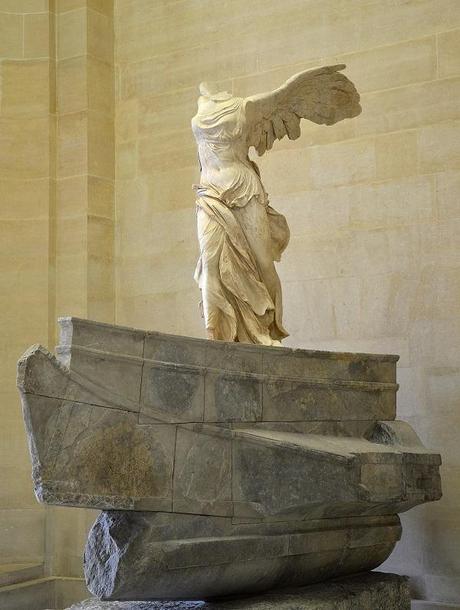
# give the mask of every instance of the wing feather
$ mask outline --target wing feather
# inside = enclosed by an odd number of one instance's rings
[[[306,119],[318,124],[331,125],[344,119],[357,116],[361,111],[358,93],[353,83],[340,71],[346,67],[342,65],[335,65],[307,71],[295,75],[274,91],[246,98],[245,103],[246,118],[248,130],[247,145],[255,147],[259,155],[271,149],[275,140],[281,140],[286,134],[290,140],[300,137],[300,119]]]

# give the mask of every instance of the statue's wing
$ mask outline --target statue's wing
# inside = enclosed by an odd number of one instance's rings
[[[304,118],[319,124],[331,125],[344,119],[354,117],[361,113],[360,98],[354,85],[345,75],[340,73],[346,66],[342,64],[302,72],[292,77],[275,91],[248,97],[245,101],[245,111],[248,128],[247,147],[254,146],[260,156],[267,150],[271,149],[275,140],[282,139],[286,134],[291,140],[300,137],[300,119]]]

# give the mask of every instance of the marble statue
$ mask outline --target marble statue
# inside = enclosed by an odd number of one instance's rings
[[[276,346],[288,335],[282,324],[282,298],[280,282],[273,262],[279,260],[289,241],[289,230],[285,217],[271,207],[256,163],[249,158],[249,149],[254,146],[259,156],[272,148],[274,141],[287,135],[289,139],[299,138],[301,117],[319,124],[331,125],[345,119],[357,116],[361,111],[358,94],[352,82],[340,72],[346,65],[335,65],[302,72],[292,77],[275,91],[243,98],[217,91],[205,83],[201,83],[197,114],[192,118],[192,129],[197,142],[201,171],[201,181],[197,188],[197,226],[201,253],[195,275],[201,290],[203,311],[208,338]]]
[[[246,595],[278,590],[271,602],[240,601],[239,609],[322,608],[405,610],[409,605],[396,603],[387,589],[388,605],[375,601],[380,585],[372,586],[361,605],[353,595],[349,604],[309,605],[312,595],[301,591],[302,603],[281,590],[372,570],[387,558],[401,535],[398,513],[441,497],[440,456],[424,447],[408,423],[396,420],[396,356],[324,352],[189,338],[64,317],[56,357],[37,344],[28,350],[18,363],[18,381],[32,462],[32,475],[37,499],[47,504],[101,509],[89,535],[84,558],[86,582],[91,593],[104,600],[206,600],[229,595]],[[202,608],[228,608],[220,603]],[[174,606],[152,605],[152,610]],[[397,581],[391,588],[399,596]],[[184,603],[173,608],[193,608]]]

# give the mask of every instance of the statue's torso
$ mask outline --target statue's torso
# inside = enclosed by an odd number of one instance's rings
[[[192,129],[198,146],[198,150],[201,166],[201,181],[199,194],[216,196],[230,207],[242,207],[254,196],[258,198],[261,203],[265,204],[267,200],[266,194],[253,164],[248,157],[248,149],[246,139],[246,125],[244,109],[244,99],[233,97],[223,101],[213,102],[209,100],[205,106],[201,106],[197,114],[192,120]]]

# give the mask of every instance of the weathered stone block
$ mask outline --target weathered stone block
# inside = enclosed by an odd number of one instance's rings
[[[396,513],[440,497],[439,456],[426,450],[408,424],[395,421],[395,356],[337,353],[234,344],[167,335],[67,318],[61,320],[62,332],[58,360],[39,345],[28,350],[18,364],[18,380],[33,466],[32,472],[37,498],[46,503],[104,509],[91,531],[85,555],[86,578],[91,591],[107,599],[207,599],[221,595],[255,593],[272,588],[301,585],[377,567],[388,557],[401,532]]]
[[[86,347],[102,351],[128,355],[142,357],[144,348],[144,340],[146,331],[120,326],[116,326],[99,322],[94,322],[72,317],[63,317],[59,318],[60,338],[60,346],[70,348],[75,346]]]
[[[233,343],[235,344],[218,341],[208,341],[206,347],[206,355],[205,364],[207,367],[216,368],[228,371],[234,371],[250,373],[261,373],[263,364],[262,354],[255,346]]]
[[[200,369],[183,366],[166,365],[145,361],[142,377],[140,422],[145,423],[154,422],[155,420],[197,422],[203,421],[204,413],[205,387],[204,374]]]
[[[173,340],[169,340],[170,335],[165,335],[161,333],[156,333],[148,332],[145,339],[144,356],[147,359],[156,361],[190,365],[205,365],[206,344],[203,340],[173,336]]]
[[[241,597],[235,599],[209,602],[197,601],[170,602],[166,601],[140,602],[104,602],[97,599],[92,599],[73,605],[69,610],[372,610],[410,610],[411,606],[409,588],[406,578],[398,575],[372,572],[352,577],[343,578],[307,587],[289,589],[285,591],[268,593],[247,598]],[[420,609],[425,607],[426,602],[421,602]],[[439,610],[446,608],[442,603]],[[427,610],[431,609],[431,605],[427,605]]]
[[[228,372],[207,372],[206,377],[205,421],[226,422],[241,421],[253,422],[262,420],[262,390],[263,386],[260,379],[256,376],[246,375]]]
[[[215,597],[223,587],[227,595],[242,595],[275,587],[286,587],[375,567],[392,549],[400,534],[399,520],[395,517],[377,520],[368,518],[352,525],[346,521],[332,520],[314,525],[315,529],[310,529],[302,522],[279,522],[271,530],[264,524],[234,525],[230,519],[218,520],[213,531],[208,525],[205,537],[200,518],[186,519],[187,525],[182,524],[183,515],[156,515],[152,513],[102,512],[90,533],[85,553],[85,574],[90,591],[103,599],[205,599]],[[198,531],[193,531],[194,521]]]
[[[173,508],[176,513],[191,513],[226,516],[233,514],[233,509],[231,483],[231,462],[232,444],[230,431],[213,427],[196,425],[192,428],[178,427],[176,445],[176,453],[173,488]]]
[[[337,420],[354,419],[361,420],[371,418],[386,420],[394,418],[396,409],[396,389],[393,384],[383,384],[360,382],[327,383],[318,381],[307,382],[285,379],[266,382],[263,387],[263,402],[264,408],[263,417],[264,421],[276,421],[281,418],[286,421],[293,420]]]
[[[396,381],[396,363],[399,357],[392,355],[379,355],[324,352],[312,350],[293,350],[274,348],[267,348],[263,358],[263,372],[269,375],[294,378],[316,377],[320,378],[352,380],[386,382],[391,383]]]

